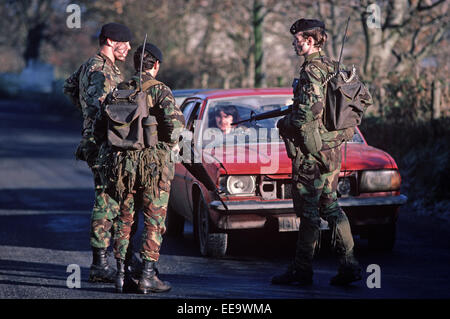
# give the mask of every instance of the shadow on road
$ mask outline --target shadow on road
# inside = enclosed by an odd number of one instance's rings
[[[26,210],[49,211],[91,211],[94,203],[94,190],[90,188],[82,189],[63,189],[59,188],[51,189],[46,189],[21,188],[17,189],[2,189],[0,195],[0,208],[6,210]]]
[[[58,250],[79,251],[83,251],[90,250],[89,240],[90,218],[89,214],[65,214],[22,215],[12,216],[0,216],[0,245],[11,246],[45,248]],[[6,229],[14,229],[14,232],[7,232]]]

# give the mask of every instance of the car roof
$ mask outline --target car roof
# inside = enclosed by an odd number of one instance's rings
[[[242,88],[238,89],[228,89],[212,90],[203,92],[199,92],[191,97],[194,97],[204,99],[213,99],[231,97],[245,96],[260,95],[293,95],[292,88]]]
[[[212,90],[214,89],[174,89],[176,90],[172,90],[172,92],[174,96],[175,97],[188,95],[192,95],[197,93],[200,92],[205,91]]]

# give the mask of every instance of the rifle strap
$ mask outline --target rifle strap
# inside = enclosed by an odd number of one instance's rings
[[[344,177],[343,177],[345,181],[347,171],[347,167],[346,163],[347,157],[347,140],[345,140],[344,149],[344,167],[345,165],[344,173]]]

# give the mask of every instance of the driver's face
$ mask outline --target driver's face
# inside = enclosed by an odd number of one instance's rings
[[[233,122],[233,117],[231,114],[227,114],[222,111],[221,111],[215,116],[217,126],[222,132],[227,133],[231,130],[232,126],[231,125]]]

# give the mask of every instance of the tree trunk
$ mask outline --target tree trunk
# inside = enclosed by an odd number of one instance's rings
[[[43,34],[45,27],[45,23],[40,23],[28,30],[26,45],[26,48],[23,55],[27,66],[29,65],[31,61],[37,61],[40,56],[40,46],[43,39]]]
[[[263,40],[264,3],[260,0],[254,0],[253,5],[253,27],[255,44],[254,47],[255,69],[255,81],[254,86],[258,88],[266,85],[264,69],[264,63]]]
[[[440,107],[441,101],[441,82],[438,80],[434,80],[432,84],[432,118],[435,119],[439,119],[441,116],[441,111]]]
[[[201,87],[204,88],[208,88],[209,80],[209,74],[207,72],[203,72],[202,74],[201,81]]]

